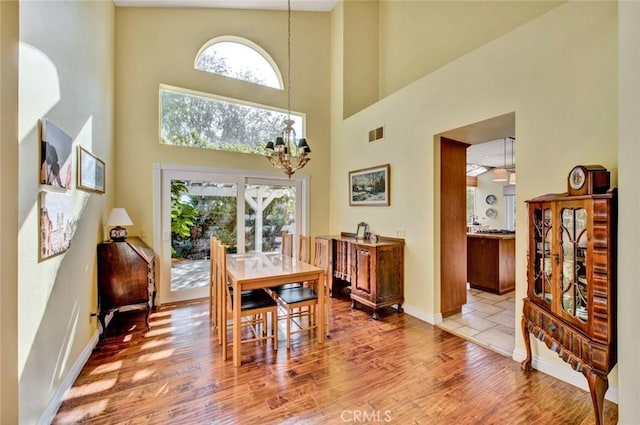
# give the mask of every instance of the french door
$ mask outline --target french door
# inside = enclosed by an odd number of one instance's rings
[[[161,229],[153,234],[161,241],[154,243],[154,248],[160,255],[159,303],[187,300],[206,297],[209,293],[209,241],[211,236],[215,236],[227,245],[229,252],[280,251],[280,235],[284,231],[296,234],[306,231],[307,194],[308,178],[289,179],[277,176],[253,175],[249,172],[225,170],[180,169],[159,169],[156,175],[160,201],[160,217],[154,226]]]

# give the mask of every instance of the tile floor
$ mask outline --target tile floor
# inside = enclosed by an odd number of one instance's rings
[[[462,306],[462,312],[445,318],[438,326],[443,329],[506,356],[511,357],[513,352],[515,341],[515,308],[514,291],[502,295],[498,295],[474,289],[467,289],[467,304]]]

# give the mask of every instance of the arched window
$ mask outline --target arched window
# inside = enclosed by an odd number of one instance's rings
[[[278,89],[283,89],[283,83],[281,74],[273,59],[264,49],[247,39],[231,36],[223,36],[212,39],[201,48],[196,57],[195,64],[196,69]]]

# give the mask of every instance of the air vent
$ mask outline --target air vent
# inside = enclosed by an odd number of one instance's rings
[[[368,140],[369,142],[373,142],[378,141],[384,139],[384,126],[382,126],[375,129],[370,130],[368,134]]]

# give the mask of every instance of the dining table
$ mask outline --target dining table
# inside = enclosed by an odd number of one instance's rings
[[[318,306],[324,306],[326,293],[324,289],[325,281],[324,270],[318,267],[278,253],[251,252],[242,254],[227,254],[226,261],[228,282],[232,285],[234,293],[239,294],[244,290],[259,289],[292,283],[317,281]],[[232,339],[233,343],[233,365],[238,368],[241,364],[241,308],[240,303],[234,302],[232,307],[233,315]],[[316,308],[318,329],[316,330],[318,343],[322,344],[324,340],[325,308]]]

